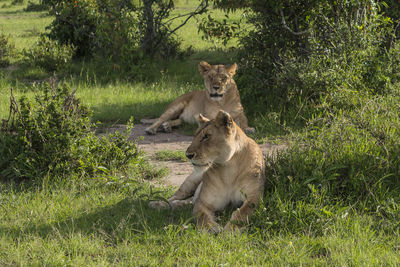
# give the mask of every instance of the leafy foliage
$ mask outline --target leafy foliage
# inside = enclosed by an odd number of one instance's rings
[[[79,100],[75,98],[75,92],[70,93],[69,88],[65,85],[56,86],[54,80],[48,83],[36,85],[38,92],[34,101],[29,101],[26,97],[22,97],[17,104],[14,99],[11,104],[9,119],[3,121],[3,129],[0,136],[0,179],[11,178],[24,178],[34,181],[39,180],[47,175],[52,179],[69,174],[76,174],[81,175],[92,174],[105,169],[113,170],[121,168],[131,163],[142,164],[142,160],[134,142],[128,141],[127,133],[117,133],[97,138],[91,128],[95,126],[90,122],[90,110],[85,106],[80,104]]]
[[[42,3],[41,2],[43,1],[40,1],[40,3],[36,3],[29,0],[28,0],[28,4],[26,8],[24,10],[27,12],[31,12],[46,11],[48,10],[48,6]]]
[[[171,28],[172,22],[175,18],[169,18],[170,14],[174,7],[174,1],[146,0],[140,5],[130,1],[120,0],[116,1],[110,0],[82,0],[76,1],[54,0],[44,0],[42,1],[53,9],[51,13],[55,15],[55,19],[49,27],[50,31],[50,37],[64,43],[73,43],[77,48],[77,56],[89,56],[98,55],[126,65],[136,62],[144,56],[152,57],[156,55],[166,58],[179,54],[179,43],[173,36],[176,30],[185,24],[187,20],[175,28]],[[186,15],[188,19],[195,15],[205,12],[209,2],[205,3],[201,2],[198,9]]]
[[[6,35],[2,33],[0,35],[0,67],[4,67],[10,64],[10,58],[12,57],[14,49],[15,49],[13,44],[10,41],[9,36]]]
[[[67,64],[71,62],[73,56],[76,50],[74,46],[69,44],[61,45],[56,41],[52,40],[45,36],[41,36],[40,38],[34,46],[28,50],[24,50],[24,54],[30,64],[41,67],[49,71],[58,70],[63,67]]]
[[[209,41],[213,41],[215,48],[220,40],[225,47],[229,40],[235,36],[240,28],[240,23],[236,22],[227,22],[228,16],[221,21],[215,19],[208,14],[208,17],[202,19],[199,23],[198,28],[198,32],[202,34],[202,38]]]
[[[359,4],[347,1],[338,1],[334,3],[323,1],[271,2],[254,1],[252,8],[257,14],[251,19],[256,29],[243,39],[244,48],[242,58],[243,69],[240,82],[245,103],[258,103],[258,110],[273,110],[282,115],[281,122],[293,118],[304,122],[311,117],[321,100],[330,93],[337,94],[338,90],[350,87],[357,91],[363,91],[368,90],[379,94],[387,92],[391,83],[396,82],[399,78],[396,63],[399,59],[397,52],[393,53],[393,48],[389,43],[392,39],[393,25],[391,19],[379,14],[377,5],[372,1],[363,1]]]
[[[233,11],[237,9],[246,8],[250,6],[252,1],[253,0],[238,0],[234,1],[230,0],[213,0],[215,7],[226,10],[227,11]]]
[[[65,44],[69,43],[74,44],[77,48],[77,55],[80,56],[92,55],[97,52],[106,52],[110,53],[119,52],[116,48],[120,46],[123,41],[128,45],[135,47],[137,46],[137,34],[136,19],[129,14],[129,5],[125,4],[126,1],[91,1],[89,0],[75,1],[48,0],[43,2],[52,7],[52,12],[55,16],[55,19],[49,27],[50,31],[49,37],[57,40],[61,43]]]

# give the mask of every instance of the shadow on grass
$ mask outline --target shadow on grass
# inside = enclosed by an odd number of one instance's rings
[[[93,121],[100,121],[106,125],[115,124],[123,124],[127,122],[132,116],[135,123],[139,123],[140,119],[145,118],[156,118],[160,116],[170,102],[171,101],[160,101],[156,102],[140,102],[128,104],[114,103],[102,103],[91,107],[93,111]]]
[[[6,11],[4,10],[0,12],[0,15],[14,15],[19,14],[23,15],[24,13],[24,11],[21,7],[21,9],[15,10],[10,10]],[[14,6],[1,7],[0,5],[0,8],[13,8]]]
[[[133,84],[139,82],[141,83],[146,82],[152,83],[164,80],[173,80],[181,84],[192,83],[198,83],[202,84],[202,78],[198,71],[197,65],[203,60],[207,61],[211,64],[231,64],[236,60],[236,51],[199,50],[190,55],[180,59],[163,60],[153,59],[145,59],[137,65],[133,64],[128,66],[124,66],[102,59],[77,59],[64,66],[64,68],[56,72],[57,77],[62,80],[79,84],[84,84],[88,86],[102,86],[119,81],[123,81]],[[2,70],[5,74],[5,79],[12,83],[16,81],[22,82],[28,85],[38,79],[45,79],[52,76],[54,72],[46,72],[36,67],[27,66],[22,57],[11,71],[4,67]],[[39,78],[37,75],[32,76],[31,73],[37,73],[40,72]]]
[[[78,217],[71,217],[63,220],[48,224],[28,225],[24,227],[0,227],[0,233],[6,233],[14,239],[26,236],[38,236],[44,239],[53,236],[67,237],[72,233],[78,233],[87,236],[100,236],[108,242],[113,243],[132,236],[132,234],[143,234],[147,232],[152,233],[162,231],[166,226],[171,224],[180,225],[184,222],[191,222],[191,208],[187,207],[178,211],[173,211],[165,210],[159,211],[151,209],[146,201],[134,199],[126,198],[110,206],[98,208],[92,212],[83,214]]]

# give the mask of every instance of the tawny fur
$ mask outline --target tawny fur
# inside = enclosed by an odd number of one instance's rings
[[[197,115],[202,114],[209,118],[215,118],[219,110],[224,110],[229,113],[240,127],[248,133],[253,133],[255,129],[248,126],[248,121],[244,113],[236,83],[233,78],[236,72],[237,67],[236,63],[227,68],[223,65],[211,65],[203,61],[198,65],[199,73],[203,76],[206,90],[189,92],[179,97],[172,102],[158,119],[154,120],[142,120],[142,123],[151,123],[152,125],[145,129],[147,134],[154,134],[158,131],[170,132],[172,128],[178,126],[184,122],[192,124],[196,122]]]
[[[234,211],[229,222],[225,225],[225,230],[239,229],[241,223],[246,222],[262,196],[265,179],[265,166],[263,154],[258,145],[241,130],[228,113],[220,111],[214,120],[209,120],[199,114],[200,126],[191,144],[185,153],[195,167],[192,174],[186,178],[184,182],[173,196],[169,199],[168,203],[157,201],[149,203],[154,208],[165,208],[170,207],[174,208],[189,204],[193,200],[194,205],[193,213],[197,220],[197,224],[199,228],[214,232],[222,230],[219,224],[215,221],[214,216],[215,211],[223,210],[228,204],[239,205],[238,209]]]

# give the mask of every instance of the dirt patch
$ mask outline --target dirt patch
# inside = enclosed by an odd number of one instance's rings
[[[193,136],[182,135],[179,131],[175,130],[170,133],[158,133],[155,135],[147,135],[145,132],[145,128],[149,125],[139,124],[135,124],[134,128],[129,139],[137,140],[139,146],[146,154],[151,162],[156,166],[161,167],[165,167],[169,169],[169,175],[161,182],[165,185],[171,185],[177,187],[179,187],[187,176],[193,171],[193,167],[189,162],[171,161],[160,161],[154,159],[154,154],[158,151],[166,150],[177,151],[186,151],[192,140]],[[268,143],[259,145],[261,148],[264,154],[271,156],[275,155],[277,151],[285,149],[286,145],[279,145]],[[111,133],[112,131],[125,129],[126,125],[115,125],[109,128],[103,130]]]

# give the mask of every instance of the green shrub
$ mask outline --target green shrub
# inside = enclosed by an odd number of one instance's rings
[[[90,110],[75,98],[75,92],[71,93],[66,85],[56,86],[53,80],[49,83],[41,84],[36,87],[38,92],[33,102],[22,96],[18,102],[13,101],[9,120],[3,120],[3,129],[0,135],[0,180],[22,178],[37,181],[47,175],[52,179],[71,174],[83,175],[88,174],[93,174],[99,171],[120,169],[125,167],[129,164],[135,164],[142,165],[143,161],[137,148],[135,142],[128,141],[128,134],[118,133],[97,137],[92,130],[95,125],[90,122]]]
[[[10,62],[10,58],[12,57],[14,50],[14,46],[10,41],[9,36],[6,35],[2,33],[0,35],[0,67],[4,67],[8,66]]]
[[[250,19],[254,26],[254,30],[242,40],[244,46],[238,80],[241,95],[245,104],[257,105],[256,110],[263,112],[268,111],[273,111],[283,116],[282,121],[290,121],[297,120],[305,122],[312,117],[321,100],[331,93],[337,94],[343,88],[352,88],[356,91],[365,90],[379,94],[385,94],[392,83],[399,79],[399,74],[397,64],[399,60],[398,53],[393,53],[393,21],[383,15],[378,13],[379,7],[374,1],[337,1],[333,2],[317,1],[312,5],[307,1],[255,1],[251,5],[256,14]]]
[[[27,58],[30,64],[41,67],[49,71],[58,70],[70,63],[73,57],[75,50],[74,46],[69,44],[63,45],[60,44],[56,41],[52,40],[45,36],[41,36],[40,38],[34,46],[28,50],[24,50],[24,54]]]
[[[55,1],[43,1],[52,8],[52,13],[56,17],[49,27],[50,31],[49,36],[63,44],[71,43],[77,47],[77,56],[90,56],[99,50],[103,49],[104,41],[116,42],[115,36],[124,39],[128,37],[127,35],[121,36],[118,29],[117,21],[121,22],[120,17],[128,16],[124,11],[124,6],[122,1],[105,1],[104,6],[102,2],[86,0],[78,1]],[[132,28],[132,37],[129,41],[135,40],[136,35],[134,25],[129,24]],[[125,25],[126,21],[122,20],[122,24]],[[102,26],[102,30],[97,28]],[[113,53],[116,50],[108,52]],[[104,47],[106,49],[110,47]],[[120,13],[116,11],[121,11]]]
[[[24,2],[24,0],[13,0],[11,4],[12,5],[22,5]]]
[[[23,10],[27,12],[32,12],[45,11],[49,10],[49,7],[46,5],[41,3],[37,3],[30,1],[28,1],[28,3],[27,7]]]
[[[172,33],[169,34],[169,24],[163,22],[168,16],[170,11],[173,7],[173,1],[150,1],[145,2],[150,7],[139,6],[129,1],[121,0],[116,1],[112,0],[86,0],[76,1],[54,0],[46,0],[42,1],[52,9],[51,13],[55,15],[55,19],[48,28],[50,29],[50,37],[64,44],[69,43],[74,44],[77,48],[77,56],[99,56],[120,64],[128,66],[136,62],[145,55],[150,56],[158,55],[161,57],[168,57],[177,55],[179,47],[179,43],[172,37]]]

